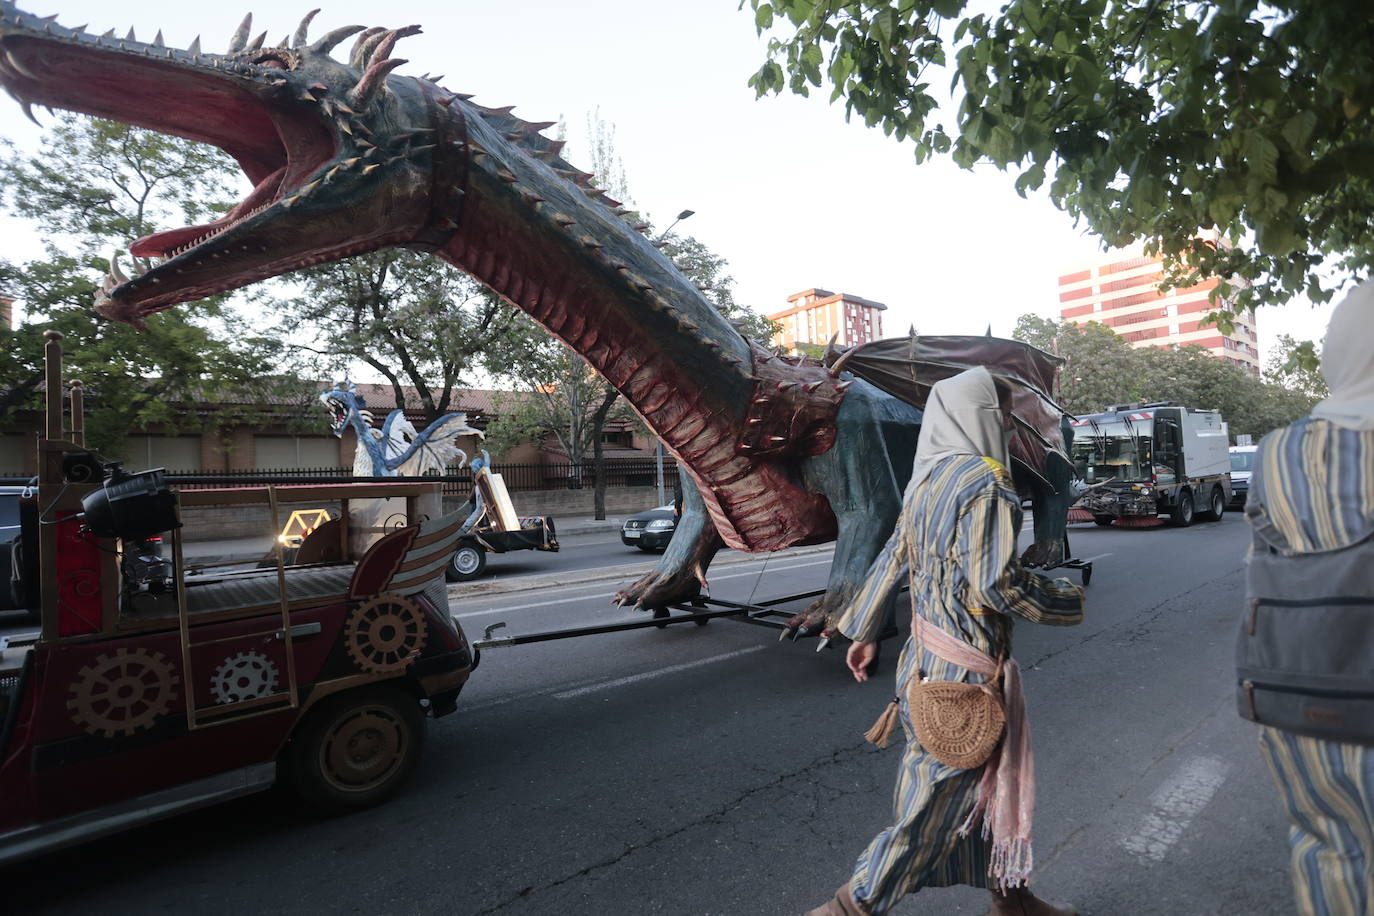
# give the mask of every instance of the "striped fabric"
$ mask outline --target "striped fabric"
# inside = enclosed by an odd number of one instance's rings
[[[1374,748],[1311,738],[1262,727],[1260,744],[1290,819],[1291,872],[1300,916],[1374,916],[1374,798]]]
[[[1267,435],[1259,444],[1245,515],[1266,514],[1294,550],[1303,553],[1334,549],[1354,544],[1374,533],[1374,430],[1357,430],[1340,427],[1323,420],[1305,419]]]
[[[1299,913],[1309,916],[1374,916],[1374,759],[1374,748],[1323,740],[1262,727],[1261,748],[1289,816],[1292,875]],[[1374,532],[1374,432],[1343,428],[1323,420],[1306,419],[1266,436],[1259,447],[1245,514],[1253,521],[1267,518],[1299,553],[1331,550],[1357,543]]]
[[[1082,621],[1083,592],[1064,579],[1052,580],[1026,571],[1017,560],[1016,543],[1022,520],[1020,501],[1005,470],[998,463],[972,456],[954,456],[939,462],[929,478],[907,492],[897,526],[867,574],[865,583],[838,622],[841,633],[857,641],[873,641],[882,630],[885,610],[905,575],[909,581],[914,612],[993,658],[1010,654],[1012,615],[1043,624],[1070,625]],[[923,887],[963,884],[986,888],[989,844],[977,830],[962,838],[956,832],[973,807],[982,770],[954,770],[927,756],[913,737],[904,685],[916,661],[913,640],[908,638],[899,662],[897,678],[901,722],[908,738],[894,795],[895,823],[878,835],[859,859],[850,885],[857,899],[877,915],[887,911],[904,895]],[[923,651],[920,668],[934,680],[979,682],[981,677]]]

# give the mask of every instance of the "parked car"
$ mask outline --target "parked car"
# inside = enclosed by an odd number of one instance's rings
[[[621,531],[621,540],[625,545],[636,547],[647,552],[655,552],[665,550],[673,536],[677,522],[677,516],[672,503],[631,515],[625,522]]]
[[[1230,446],[1229,453],[1231,470],[1230,475],[1232,493],[1230,505],[1234,507],[1240,507],[1245,505],[1257,446]]]

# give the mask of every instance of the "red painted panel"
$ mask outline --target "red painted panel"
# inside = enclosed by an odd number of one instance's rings
[[[58,633],[64,637],[98,632],[102,625],[101,593],[100,582],[101,550],[95,537],[82,534],[79,521],[69,518],[58,522],[56,537],[56,554],[58,605]]]

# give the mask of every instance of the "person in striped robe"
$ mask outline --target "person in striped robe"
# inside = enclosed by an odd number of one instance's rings
[[[1083,618],[1083,592],[1065,579],[1052,580],[1025,570],[1017,559],[1016,543],[1022,522],[1021,502],[1007,470],[1007,413],[988,370],[979,367],[935,384],[927,402],[914,469],[895,530],[867,573],[866,581],[838,622],[839,630],[852,641],[847,662],[857,681],[867,681],[887,609],[904,577],[909,580],[913,614],[991,659],[1008,659],[1002,674],[1009,674],[1013,618],[1053,625],[1073,625]],[[987,678],[932,653],[927,638],[919,651],[910,637],[901,652],[893,710],[908,737],[896,782],[894,823],[876,837],[858,859],[849,882],[831,900],[808,916],[876,916],[890,910],[901,898],[922,888],[964,884],[993,890],[993,914],[1072,915],[1033,896],[1025,885],[1030,873],[1030,812],[1033,807],[1033,779],[1027,730],[1019,782],[1003,782],[1018,774],[1004,762],[992,780],[984,780],[998,753],[980,768],[959,771],[938,761],[915,741],[906,692],[907,680],[919,671],[930,679],[979,683]],[[1011,692],[1008,688],[1008,736],[1012,735]],[[1002,798],[985,797],[1000,786]]]
[[[1267,435],[1260,443],[1245,513],[1252,525],[1270,524],[1299,555],[1339,550],[1369,541],[1374,532],[1374,281],[1363,282],[1334,310],[1323,345],[1321,368],[1331,395],[1314,408],[1311,416]],[[1260,730],[1261,749],[1290,820],[1291,871],[1299,913],[1307,916],[1374,916],[1374,746],[1307,736],[1264,725]]]

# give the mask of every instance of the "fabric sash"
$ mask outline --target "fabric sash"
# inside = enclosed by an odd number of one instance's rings
[[[1001,665],[1006,730],[1001,744],[986,764],[978,788],[975,807],[958,831],[965,837],[981,816],[983,837],[993,840],[988,874],[1001,890],[1026,884],[1033,869],[1032,824],[1035,801],[1034,782],[1034,763],[1019,666],[1014,659],[1008,658]],[[913,629],[926,649],[939,658],[991,680],[998,674],[999,663],[992,658],[915,614],[913,618]]]

